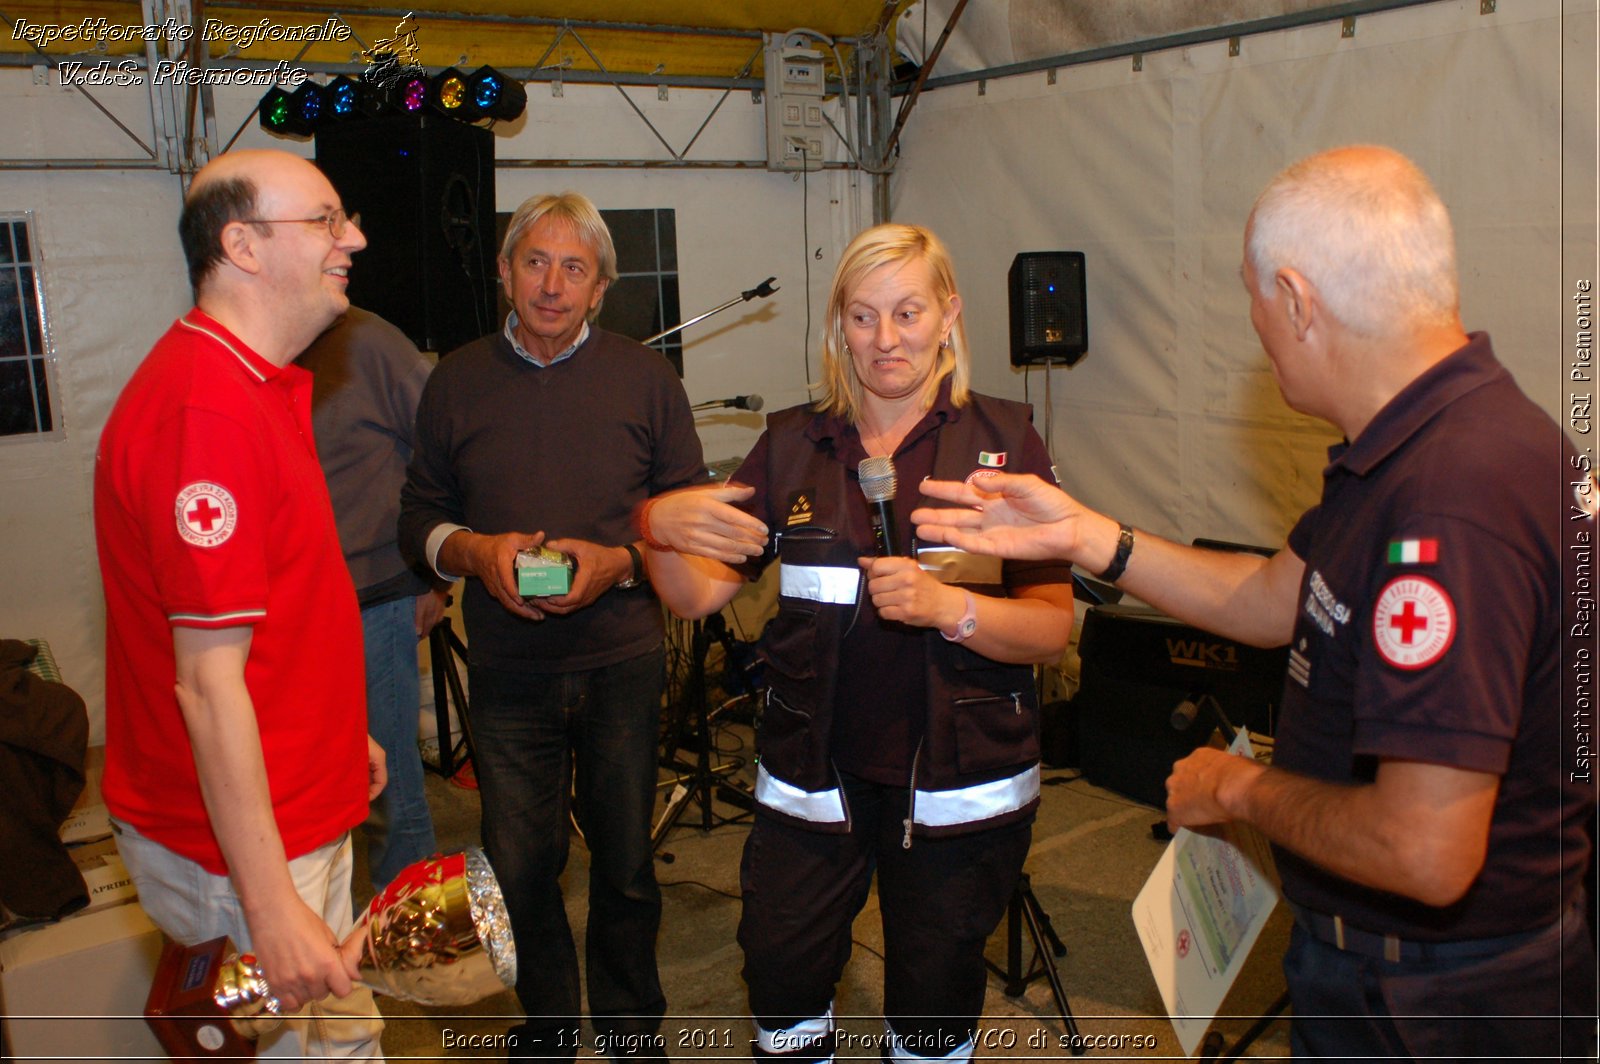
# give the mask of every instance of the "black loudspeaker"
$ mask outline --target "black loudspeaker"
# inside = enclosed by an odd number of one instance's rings
[[[1023,252],[1015,257],[1008,275],[1010,303],[1010,357],[1013,366],[1061,362],[1070,366],[1080,360],[1088,348],[1086,307],[1085,257],[1082,252]]]
[[[1215,730],[1215,721],[1198,714],[1186,728],[1176,731],[1171,725],[1173,715],[1185,698],[1185,693],[1108,674],[1084,663],[1082,687],[1072,703],[1077,710],[1079,738],[1079,766],[1087,781],[1162,809],[1165,804],[1165,782],[1174,763],[1208,741]]]
[[[422,349],[444,353],[494,330],[496,323],[495,171],[493,135],[486,129],[426,113],[329,124],[316,134],[316,161],[338,191],[347,211],[361,214],[361,227],[369,246],[355,257],[348,292],[351,302],[392,322]]]
[[[1286,646],[1268,650],[1250,647],[1192,627],[1149,608],[1119,604],[1093,607],[1086,613],[1080,639],[1080,687],[1073,700],[1079,735],[1080,766],[1088,781],[1164,808],[1166,779],[1173,763],[1206,742],[1216,729],[1217,718],[1210,708],[1213,698],[1232,725],[1270,734],[1282,693],[1288,653]]]

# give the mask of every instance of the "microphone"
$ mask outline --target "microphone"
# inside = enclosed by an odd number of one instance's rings
[[[763,409],[764,399],[758,394],[749,394],[730,398],[710,400],[691,405],[691,411],[697,412],[714,409],[735,408],[754,412]]]
[[[871,518],[878,556],[902,556],[893,507],[893,500],[896,489],[896,473],[892,458],[887,457],[868,457],[859,463],[858,476],[863,494],[872,507]]]
[[[772,285],[776,277],[769,277],[755,287],[741,292],[741,301],[748,301],[754,298],[765,298],[779,290],[779,286]]]

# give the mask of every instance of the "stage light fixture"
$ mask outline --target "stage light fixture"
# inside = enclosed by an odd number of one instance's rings
[[[456,68],[447,68],[430,78],[419,70],[376,86],[358,77],[338,76],[325,85],[307,81],[291,92],[283,87],[271,87],[258,103],[258,116],[262,129],[283,136],[310,136],[322,125],[395,113],[417,115],[426,108],[468,124],[484,119],[513,121],[526,109],[526,90],[520,82],[489,66],[482,66],[469,75]]]
[[[392,109],[405,113],[416,113],[422,110],[427,101],[429,89],[429,79],[423,74],[411,74],[389,83],[389,91],[388,102]]]
[[[367,86],[352,78],[342,75],[331,80],[325,90],[327,103],[325,119],[337,121],[354,118],[364,114],[374,114],[377,110],[375,96]]]
[[[260,125],[269,132],[286,132],[286,127],[289,121],[290,111],[289,94],[280,88],[274,87],[267,92],[258,103],[258,113]]]
[[[290,99],[294,115],[306,128],[307,132],[314,132],[315,128],[324,120],[327,110],[327,99],[324,87],[314,82],[307,80],[291,94]]]
[[[434,76],[430,83],[428,94],[428,103],[438,111],[450,117],[459,118],[468,118],[466,110],[470,102],[465,76],[456,68],[447,68]]]
[[[284,136],[308,136],[313,133],[316,125],[315,117],[309,121],[305,118],[301,99],[279,87],[274,87],[265,94],[258,104],[258,118],[260,126],[269,133]]]
[[[337,120],[352,117],[357,111],[357,91],[355,82],[347,77],[341,76],[329,83],[326,91],[328,118]]]
[[[513,120],[522,114],[526,106],[526,90],[520,82],[485,64],[473,72],[467,79],[470,118],[485,117],[498,120]]]
[[[325,120],[343,120],[378,116],[386,111],[382,90],[362,79],[341,75],[328,83],[326,90],[328,104]]]

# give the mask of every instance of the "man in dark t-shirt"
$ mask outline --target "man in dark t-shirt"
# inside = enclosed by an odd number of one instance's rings
[[[1482,333],[1466,334],[1459,319],[1453,237],[1446,208],[1417,167],[1387,148],[1353,147],[1318,154],[1284,171],[1258,199],[1246,230],[1243,270],[1253,319],[1287,404],[1342,429],[1345,441],[1331,449],[1321,502],[1302,517],[1273,559],[1206,552],[1138,533],[1033,479],[994,477],[981,493],[953,484],[924,484],[926,494],[984,509],[917,511],[921,536],[1009,557],[1065,556],[1187,622],[1257,645],[1291,647],[1273,767],[1205,748],[1179,762],[1167,782],[1169,823],[1194,827],[1239,820],[1272,840],[1296,926],[1286,960],[1296,1056],[1414,1058],[1594,1056],[1595,956],[1583,900],[1595,790],[1587,753],[1592,729],[1594,486],[1588,460],[1518,388]]]

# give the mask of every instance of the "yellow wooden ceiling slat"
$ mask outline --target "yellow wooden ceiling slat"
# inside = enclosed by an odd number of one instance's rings
[[[757,31],[783,31],[796,28],[793,0],[680,0],[592,0],[583,4],[528,3],[523,0],[401,0],[415,15],[420,62],[429,68],[456,65],[526,68],[539,60],[559,32],[559,27],[472,18],[575,19],[576,38],[569,33],[549,60],[583,72],[596,69],[582,43],[612,72],[680,77],[733,77],[741,72],[760,41],[736,36],[599,27],[582,23],[633,23]],[[338,11],[354,31],[352,40],[318,42],[255,40],[235,52],[238,58],[271,62],[300,58],[308,64],[359,64],[360,41],[372,43],[393,35],[396,6],[363,0],[347,3],[296,3],[240,7],[200,4],[203,18],[217,19],[233,30],[254,28],[264,20],[272,27],[316,26]],[[143,19],[138,3],[125,0],[0,0],[0,10],[35,27],[81,26],[85,20],[104,19],[110,26],[138,26]],[[814,0],[804,9],[805,27],[839,38],[852,38],[874,30],[886,0]],[[139,38],[94,44],[81,39],[52,41],[44,49],[52,55],[71,55],[100,50],[112,55],[142,55],[145,46]],[[28,40],[0,30],[0,52],[32,52]],[[228,53],[228,43],[248,40],[236,33],[210,42],[214,59]]]

